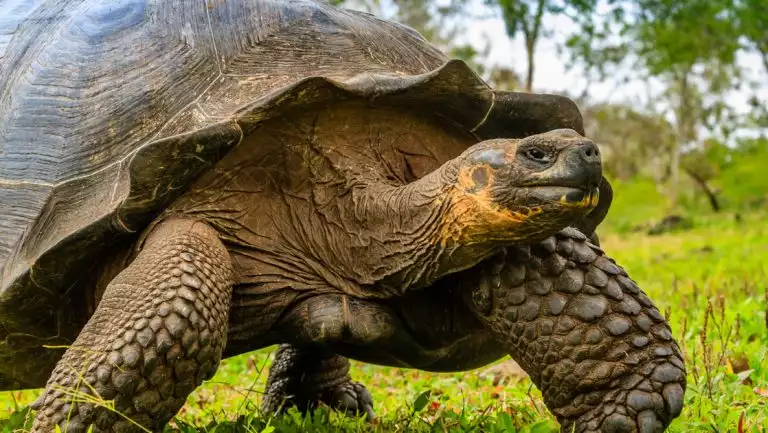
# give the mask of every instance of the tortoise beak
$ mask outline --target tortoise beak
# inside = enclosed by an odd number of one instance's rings
[[[537,173],[532,174],[531,178],[525,185],[529,187],[550,187],[569,188],[580,191],[567,192],[565,202],[576,202],[597,191],[602,179],[602,167],[600,154],[596,145],[588,139],[582,138],[563,149],[551,167]]]
[[[598,189],[602,178],[602,169],[601,158],[597,146],[589,140],[585,139],[580,142],[564,149],[556,162],[551,168],[539,174],[535,182],[536,186],[557,186],[574,188],[581,190],[586,194]],[[570,198],[578,199],[575,195]]]

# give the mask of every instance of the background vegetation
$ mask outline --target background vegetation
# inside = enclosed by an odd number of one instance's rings
[[[602,147],[607,172],[616,190],[614,205],[600,231],[604,247],[630,274],[668,316],[686,354],[689,374],[685,410],[670,430],[677,432],[768,432],[768,223],[768,116],[765,93],[768,80],[768,0],[399,0],[393,1],[351,0],[334,2],[405,22],[453,56],[464,59],[496,88],[526,91],[552,91],[570,96],[581,106],[588,134]],[[353,363],[353,378],[366,384],[374,395],[379,419],[372,424],[323,410],[304,418],[294,411],[275,420],[257,413],[271,351],[267,349],[225,361],[214,379],[195,392],[169,431],[426,431],[557,432],[557,426],[528,379],[509,361],[476,371],[452,374],[434,374]],[[558,83],[536,83],[537,50],[544,42],[558,46],[559,57],[570,71],[580,71],[582,88],[557,89]],[[506,37],[520,42],[523,49],[495,62],[489,54],[499,39],[472,45],[462,36],[489,19],[503,20]],[[26,406],[36,397],[37,391],[0,393],[0,433],[23,429],[28,417]],[[645,89],[645,97],[610,100],[593,91],[595,82]]]

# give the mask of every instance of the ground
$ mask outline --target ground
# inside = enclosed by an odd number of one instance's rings
[[[768,216],[765,209],[739,213],[693,214],[693,229],[653,236],[631,231],[629,221],[656,217],[653,209],[640,216],[641,205],[631,198],[642,196],[654,202],[647,184],[617,185],[617,201],[602,232],[603,246],[670,318],[674,333],[685,349],[689,381],[683,414],[671,425],[670,432],[768,432],[768,264]],[[452,374],[436,374],[353,363],[352,378],[366,384],[373,394],[379,419],[374,424],[322,410],[313,417],[303,418],[294,412],[273,420],[260,417],[257,412],[269,362],[271,348],[224,361],[216,376],[193,394],[168,430],[184,432],[240,431],[257,432],[341,431],[538,432],[558,432],[557,425],[542,403],[540,394],[527,378],[512,373],[507,382],[498,382],[499,377],[486,369]],[[23,428],[27,414],[25,406],[35,399],[38,391],[0,393],[0,433]]]

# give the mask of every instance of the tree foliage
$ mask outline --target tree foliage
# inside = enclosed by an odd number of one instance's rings
[[[599,143],[602,151],[605,170],[612,177],[626,180],[639,175],[647,176],[662,181],[669,176],[669,169],[660,157],[668,153],[670,148],[674,146],[675,139],[674,126],[662,116],[651,113],[645,113],[626,105],[601,103],[582,108],[586,135]]]
[[[739,28],[737,16],[744,13],[733,0],[609,0],[603,4],[608,12],[600,24],[586,17],[581,22],[582,32],[570,38],[567,44],[573,59],[582,64],[599,79],[606,79],[619,65],[636,79],[655,80],[663,85],[664,90],[655,97],[655,111],[673,119],[675,141],[665,156],[670,170],[670,192],[673,200],[677,197],[680,169],[691,173],[691,167],[682,167],[682,154],[689,149],[701,146],[702,132],[726,138],[733,132],[734,115],[724,98],[728,91],[739,86],[741,75],[736,61],[738,52],[744,49],[742,42],[743,30]]]
[[[768,74],[768,5],[765,0],[739,0],[734,2],[734,19],[733,23],[740,37],[746,40],[746,49],[752,49],[760,55],[764,69],[764,72]]]
[[[535,52],[537,44],[542,37],[549,35],[549,29],[544,28],[544,17],[550,15],[565,14],[569,16],[583,16],[592,12],[597,0],[485,0],[486,4],[498,9],[504,21],[507,34],[510,38],[515,38],[518,34],[522,34],[527,54],[527,68],[525,84],[525,91],[532,91],[535,66]]]

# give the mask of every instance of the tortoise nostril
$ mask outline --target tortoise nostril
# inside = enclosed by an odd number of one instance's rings
[[[581,145],[579,150],[584,160],[591,163],[600,162],[600,158],[599,151],[596,145],[591,142],[586,143]]]

